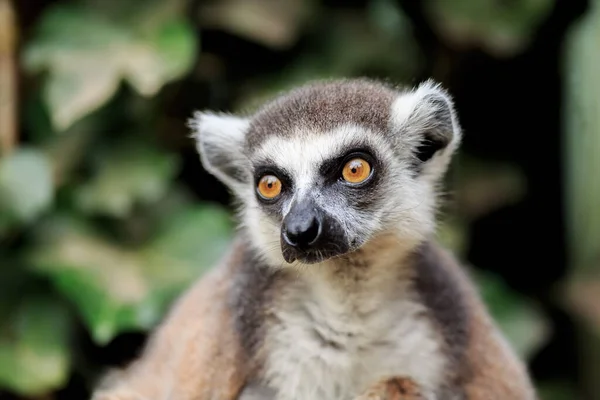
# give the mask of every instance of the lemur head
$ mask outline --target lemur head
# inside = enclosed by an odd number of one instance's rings
[[[379,82],[363,79],[349,79],[308,84],[282,95],[265,105],[254,114],[245,117],[198,111],[190,123],[204,167],[230,188],[241,204],[241,220],[253,245],[274,265],[294,263],[310,264],[338,257],[348,256],[380,235],[393,235],[401,242],[416,244],[434,231],[437,187],[460,140],[460,129],[450,96],[437,84],[430,80],[411,90],[398,89]]]

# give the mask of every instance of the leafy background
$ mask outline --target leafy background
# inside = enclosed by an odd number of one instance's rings
[[[351,0],[163,0],[0,0],[0,398],[43,400],[87,398],[98,376],[108,367],[125,363],[132,358],[175,297],[219,258],[231,240],[234,225],[227,191],[201,168],[185,124],[194,109],[247,110],[280,91],[311,79],[359,75],[383,78],[410,85],[431,76],[444,83],[455,96],[465,133],[464,145],[448,177],[448,203],[441,219],[440,238],[464,260],[498,323],[520,355],[527,360],[543,400],[600,399],[600,129],[600,0],[458,0]]]

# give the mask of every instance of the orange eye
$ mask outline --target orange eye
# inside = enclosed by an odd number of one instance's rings
[[[260,180],[257,188],[259,193],[263,198],[268,199],[273,199],[281,193],[282,185],[281,181],[276,177],[272,175],[264,175]]]
[[[346,163],[343,169],[342,174],[344,180],[350,183],[360,183],[366,180],[370,175],[371,171],[371,167],[369,163],[363,159],[359,158],[355,158]]]

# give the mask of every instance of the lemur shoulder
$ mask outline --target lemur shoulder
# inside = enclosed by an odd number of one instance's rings
[[[438,84],[430,80],[408,90],[370,79],[347,79],[310,83],[276,97],[253,114],[245,116],[208,112],[196,112],[190,123],[203,166],[231,190],[239,206],[240,229],[228,256],[179,298],[168,315],[156,329],[139,358],[123,370],[111,372],[96,389],[93,400],[248,400],[252,399],[303,400],[419,399],[426,400],[533,400],[537,398],[527,369],[497,328],[470,279],[450,253],[435,242],[435,218],[440,182],[461,140],[461,131],[451,96]]]

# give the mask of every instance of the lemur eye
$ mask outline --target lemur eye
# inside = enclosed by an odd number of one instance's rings
[[[371,167],[369,163],[365,160],[360,158],[354,158],[346,163],[343,169],[342,174],[344,180],[350,183],[360,183],[366,180],[370,175],[371,171]]]
[[[270,200],[275,198],[281,193],[282,185],[281,181],[277,177],[273,175],[264,175],[260,180],[257,187],[258,192],[260,196],[266,199]]]

